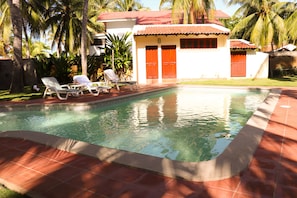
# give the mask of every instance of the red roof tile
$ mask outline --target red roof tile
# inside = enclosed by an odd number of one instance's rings
[[[241,39],[231,39],[230,42],[230,48],[233,49],[257,49],[256,45],[252,44],[245,40]]]
[[[179,24],[181,25],[159,25],[141,26],[137,26],[140,28],[135,29],[134,35],[137,36],[159,35],[197,35],[201,34],[208,35],[218,35],[220,34],[229,35],[230,31],[227,29],[223,27],[217,25],[211,24],[203,24],[183,25]]]
[[[172,24],[172,15],[170,10],[167,10],[163,11],[139,11],[119,12],[113,12],[103,13],[99,15],[98,20],[104,22],[120,20],[136,20],[136,25],[144,25],[165,24]],[[218,10],[216,10],[214,15],[215,15],[214,19],[225,18],[229,18],[229,16],[222,11]],[[206,21],[208,21],[207,18]]]

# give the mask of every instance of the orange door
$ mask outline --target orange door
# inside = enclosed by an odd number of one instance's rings
[[[176,46],[162,46],[162,78],[176,78]]]
[[[245,51],[242,51],[238,52],[231,52],[231,77],[246,77],[246,53]]]
[[[146,49],[146,78],[149,79],[158,79],[158,47],[156,46],[147,46]]]

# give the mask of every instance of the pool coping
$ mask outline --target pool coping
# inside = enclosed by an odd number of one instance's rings
[[[205,181],[225,179],[236,175],[249,165],[255,151],[259,144],[267,125],[271,115],[278,101],[282,89],[270,89],[270,92],[268,96],[258,108],[228,147],[218,157],[211,160],[199,162],[183,162],[156,157],[125,151],[99,146],[80,141],[60,137],[32,131],[5,131],[0,133],[0,138],[3,137],[19,138],[43,144],[72,153],[81,154],[97,158],[103,161],[112,162],[155,172],[169,177],[178,178],[182,178],[191,181]]]

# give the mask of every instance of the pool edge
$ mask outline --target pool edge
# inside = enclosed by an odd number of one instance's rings
[[[105,161],[117,163],[156,172],[163,175],[175,178],[177,177],[192,181],[203,181],[216,180],[228,178],[238,174],[241,171],[248,166],[267,126],[270,117],[276,105],[281,92],[280,89],[272,89],[269,95],[252,116],[244,127],[223,153],[216,158],[208,161],[196,162],[182,162],[139,154],[125,151],[121,151],[116,149],[112,149],[83,142],[42,133],[30,131],[7,131],[0,133],[0,137],[11,137],[24,139],[48,145],[61,150],[91,156]]]

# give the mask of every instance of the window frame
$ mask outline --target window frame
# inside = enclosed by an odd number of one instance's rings
[[[180,39],[180,48],[183,49],[210,49],[217,48],[217,38],[182,38],[184,39]]]

